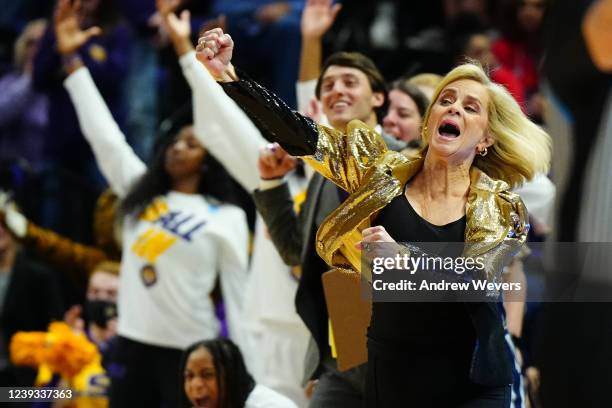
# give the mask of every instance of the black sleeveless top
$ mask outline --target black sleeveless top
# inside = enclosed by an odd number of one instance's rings
[[[475,331],[464,303],[448,303],[434,302],[428,303],[406,302],[375,302],[370,326],[368,332],[370,344],[377,344],[390,351],[397,347],[402,348],[407,344],[414,343],[427,347],[450,343],[460,343],[464,345],[462,353],[472,354],[475,343]],[[373,225],[382,225],[396,242],[463,242],[466,223],[465,216],[451,223],[441,226],[431,224],[416,213],[404,194],[394,198],[379,214]]]

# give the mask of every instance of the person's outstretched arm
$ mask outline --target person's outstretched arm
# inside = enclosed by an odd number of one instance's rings
[[[319,105],[315,98],[315,93],[316,83],[321,73],[322,57],[322,39],[326,32],[330,29],[334,22],[336,17],[342,6],[339,4],[332,5],[333,0],[307,0],[302,13],[301,22],[301,32],[302,42],[298,80],[296,84],[296,92],[299,112],[304,113],[309,112],[309,117],[315,114],[316,120],[320,123],[326,123],[327,119],[323,120]],[[313,113],[312,105],[313,100],[317,103],[316,108]]]
[[[387,147],[382,137],[363,123],[358,121],[349,122],[345,133],[316,123],[310,119],[294,111],[274,94],[254,81],[244,78],[239,79],[231,63],[234,44],[230,36],[218,28],[207,32],[200,39],[197,47],[199,60],[217,80],[221,82],[225,91],[244,111],[267,139],[278,143],[292,156],[304,156],[309,165],[315,170],[348,192],[354,191],[358,188],[365,173],[373,164],[387,152]]]
[[[72,278],[87,278],[98,264],[102,262],[111,260],[108,254],[99,248],[78,243],[51,230],[40,227],[28,221],[27,228],[27,232],[23,238],[22,242],[39,256],[55,268],[70,275]]]
[[[146,170],[144,163],[139,159],[126,141],[124,135],[113,118],[107,106],[99,92],[89,72],[76,52],[92,36],[100,33],[100,29],[94,26],[83,32],[79,26],[77,9],[67,0],[60,0],[55,13],[55,26],[58,50],[64,60],[65,71],[69,74],[64,83],[75,108],[82,132],[92,148],[101,171],[115,193],[120,197],[124,197],[137,179],[143,175]]]
[[[197,60],[191,40],[191,28],[189,22],[189,12],[184,10],[179,19],[174,13],[162,6],[169,0],[157,0],[159,14],[162,16],[163,26],[171,40],[186,79],[192,90],[194,121],[194,132],[196,137],[200,142],[228,171],[247,191],[252,191],[258,186],[259,178],[256,170],[259,149],[267,143],[253,123],[233,100],[229,98],[207,71]]]
[[[271,92],[254,81],[250,80],[243,75],[241,79],[237,77],[231,61],[234,44],[230,36],[217,28],[207,32],[200,38],[196,49],[198,58],[216,80],[220,82],[225,92],[250,118],[268,140],[278,142],[293,156],[305,156],[312,155],[316,152],[318,137],[318,127],[313,121],[295,112],[279,98]]]
[[[23,215],[10,199],[8,193],[0,190],[0,219],[10,231],[27,249],[31,250],[39,257],[51,265],[54,269],[65,273],[74,279],[87,278],[95,266],[101,262],[109,259],[108,255],[99,248],[78,243],[51,230],[40,227],[29,220]]]
[[[261,180],[259,188],[253,192],[254,202],[266,225],[269,235],[285,264],[292,266],[300,265],[303,245],[304,212],[297,209],[287,184],[283,179],[288,172],[295,167],[296,162],[294,158],[290,156],[279,146],[274,146],[272,150],[269,145],[260,151],[258,164]]]
[[[307,0],[302,14],[301,23],[302,46],[301,51],[300,62],[299,81],[308,81],[318,79],[321,70],[322,60],[322,39],[325,33],[330,29],[334,22],[336,17],[342,6],[339,4],[332,5],[333,0]]]

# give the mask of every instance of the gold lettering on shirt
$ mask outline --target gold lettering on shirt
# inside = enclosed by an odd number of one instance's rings
[[[178,238],[162,230],[153,227],[148,229],[136,240],[131,249],[135,254],[143,258],[147,259],[150,263],[154,263],[156,259],[173,245]]]
[[[146,210],[141,214],[140,219],[147,221],[153,222],[157,220],[162,216],[168,213],[169,209],[167,203],[161,199],[155,199],[152,204],[148,206]]]

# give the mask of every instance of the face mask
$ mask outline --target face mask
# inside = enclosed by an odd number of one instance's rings
[[[85,306],[85,316],[88,322],[92,322],[103,328],[106,328],[108,321],[112,319],[117,317],[117,307],[116,303],[110,301],[102,300],[96,300],[94,301],[86,301]]]

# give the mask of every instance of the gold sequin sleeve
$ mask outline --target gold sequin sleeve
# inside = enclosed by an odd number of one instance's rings
[[[380,135],[362,122],[356,120],[349,123],[345,133],[315,123],[310,119],[294,111],[279,98],[264,87],[240,73],[241,80],[221,84],[226,94],[232,98],[249,117],[267,140],[279,143],[290,155],[303,157],[314,169],[349,193],[357,190],[366,172],[387,150],[386,144]]]
[[[464,254],[471,257],[483,257],[484,261],[486,274],[485,278],[491,282],[500,282],[503,267],[509,264],[514,256],[518,253],[526,241],[529,229],[528,214],[525,206],[519,195],[507,190],[493,194],[489,192],[477,189],[472,189],[469,195],[477,195],[477,197],[469,197],[469,201],[477,202],[478,205],[469,205],[466,215],[468,222],[466,229],[466,246]]]
[[[355,120],[348,124],[346,134],[324,126],[319,126],[317,149],[313,155],[304,157],[305,161],[315,170],[349,193],[353,193],[359,189],[364,176],[372,167],[387,152],[387,147],[381,136],[362,122]]]

